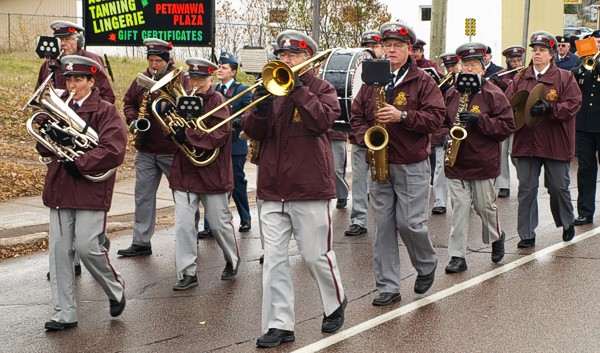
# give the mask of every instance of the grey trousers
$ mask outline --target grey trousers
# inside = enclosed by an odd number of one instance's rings
[[[63,209],[50,209],[49,238],[49,254],[50,280],[53,303],[53,314],[51,320],[64,323],[78,322],[77,308],[75,295],[74,250],[79,253],[81,261],[93,277],[100,285],[108,297],[113,300],[121,301],[124,294],[124,282],[121,276],[110,262],[107,250],[101,245],[103,241],[99,238],[104,236],[106,220],[106,212],[95,210]]]
[[[501,233],[498,210],[495,203],[496,195],[494,184],[494,179],[476,180],[470,180],[448,179],[453,216],[448,245],[448,252],[451,257],[466,257],[468,234],[469,236],[469,216],[472,204],[475,211],[482,221],[482,243],[489,244],[499,239]]]
[[[537,198],[539,186],[539,179],[541,171],[541,167],[544,166],[544,184],[548,191],[550,198],[550,209],[557,227],[563,227],[567,229],[574,225],[574,212],[571,200],[571,196],[569,188],[570,180],[569,172],[570,166],[569,162],[538,158],[520,157],[515,159],[516,163],[517,176],[519,181],[518,194],[518,222],[517,227],[518,233],[521,239],[534,239],[536,235],[535,230],[538,224],[538,209]]]
[[[389,164],[390,175],[389,180],[384,183],[372,182],[370,189],[370,198],[375,217],[376,230],[373,246],[373,267],[377,289],[380,293],[384,292],[399,293],[400,289],[400,269],[399,248],[397,234],[399,232],[410,258],[412,265],[421,276],[432,272],[437,263],[437,255],[429,237],[428,229],[426,223],[428,219],[430,168],[430,163],[428,159],[420,162],[411,164]]]
[[[503,141],[501,147],[501,174],[496,180],[496,187],[500,189],[510,189],[510,168],[509,163],[511,160],[511,154],[514,134],[511,134],[508,138]],[[515,164],[514,160],[512,164]]]
[[[434,145],[432,147],[435,154],[435,164],[433,180],[433,189],[434,203],[433,207],[447,207],[448,191],[448,182],[445,176],[444,171],[444,167],[445,151],[443,146]]]
[[[309,200],[305,201],[263,201],[260,218],[264,235],[263,294],[262,307],[262,330],[265,334],[269,328],[274,328],[293,331],[295,323],[294,306],[294,294],[288,250],[292,235],[295,237],[299,252],[303,260],[316,282],[320,293],[325,315],[330,315],[339,307],[345,298],[345,294],[340,275],[335,253],[332,248],[333,238],[333,229],[331,220],[333,205],[332,200]]]
[[[331,140],[332,147],[335,172],[336,186],[336,195],[338,199],[347,199],[349,191],[349,186],[345,179],[346,175],[347,156],[346,149],[346,140]]]
[[[368,190],[371,180],[369,166],[366,162],[365,157],[367,152],[367,148],[352,144],[351,160],[352,166],[352,186],[351,190],[352,196],[351,224],[355,224],[363,227],[367,227],[368,195]]]
[[[151,239],[155,231],[156,211],[156,195],[163,173],[168,178],[173,159],[173,155],[157,155],[138,152],[135,158],[136,173],[135,194],[135,209],[133,229],[133,244],[143,246],[151,246]]]
[[[223,252],[225,261],[232,263],[234,270],[239,265],[239,251],[231,214],[229,207],[228,193],[210,194],[202,194],[173,190],[173,194],[175,202],[175,225],[176,247],[176,261],[177,279],[181,280],[185,274],[192,276],[196,274],[198,253],[196,228],[197,220],[196,216],[199,204],[201,201],[206,211],[206,217],[211,226],[214,237]]]

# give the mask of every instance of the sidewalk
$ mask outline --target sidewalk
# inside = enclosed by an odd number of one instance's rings
[[[38,242],[47,239],[49,209],[43,205],[41,196],[20,198],[0,203],[0,248],[25,243]],[[107,229],[109,233],[115,231],[131,228],[133,220],[134,206],[134,191],[135,179],[121,181],[116,183],[112,201],[112,206],[108,214],[108,220]],[[166,212],[171,212],[174,205],[171,191],[168,186],[168,182],[164,176],[157,193],[157,209]],[[246,179],[248,180],[248,187],[249,203],[255,203],[256,181],[256,165],[248,162],[245,166]],[[233,199],[230,206],[235,207]]]

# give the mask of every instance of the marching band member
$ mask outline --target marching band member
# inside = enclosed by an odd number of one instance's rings
[[[156,121],[151,111],[151,102],[159,96],[160,92],[149,93],[149,89],[137,84],[137,79],[134,79],[124,97],[124,111],[126,120],[131,132],[135,132],[135,122],[139,118],[141,105],[146,104],[146,113],[145,118],[150,121],[150,128],[144,132],[138,132],[136,144],[138,148],[138,152],[135,158],[136,175],[135,192],[135,210],[133,228],[133,242],[128,248],[119,250],[117,254],[126,257],[152,255],[151,240],[155,230],[156,206],[156,194],[163,174],[168,177],[173,160],[173,156],[177,147],[170,137],[166,135],[160,123]],[[155,38],[147,38],[143,42],[147,49],[148,67],[144,75],[157,81],[171,71],[175,69],[173,60],[171,60],[169,52],[172,48],[171,43]],[[180,78],[184,88],[189,89],[189,81],[182,71]]]
[[[487,78],[503,69],[501,66],[499,66],[492,62],[492,51],[491,47],[487,46],[486,49],[485,58],[484,77]]]
[[[569,52],[570,46],[569,38],[561,36],[556,36],[557,42],[557,52],[555,55],[555,62],[557,67],[563,69],[567,70],[571,70],[577,63],[579,58],[577,54]]]
[[[536,235],[535,230],[538,224],[538,213],[537,198],[541,168],[544,167],[545,182],[550,198],[550,207],[557,227],[563,227],[563,241],[571,241],[575,234],[573,209],[569,187],[570,181],[569,170],[575,151],[575,116],[581,105],[582,96],[578,86],[571,72],[558,69],[553,63],[557,40],[548,32],[538,31],[531,36],[529,45],[532,49],[532,64],[525,70],[516,76],[506,92],[506,97],[511,97],[520,90],[531,91],[536,84],[544,84],[546,92],[544,98],[537,101],[533,106],[530,112],[533,117],[537,117],[534,126],[524,126],[514,133],[512,155],[516,162],[517,176],[519,181],[518,198],[518,232],[521,239],[517,246],[523,248],[535,247]]]
[[[425,68],[433,68],[438,74],[441,78],[443,76],[442,71],[436,62],[432,60],[426,59],[424,55],[424,47],[426,44],[426,42],[420,39],[417,39],[413,46],[412,55],[415,61],[417,67],[424,69]]]
[[[93,182],[85,179],[84,175],[94,174],[108,171],[123,163],[127,139],[126,127],[118,110],[114,105],[100,98],[99,91],[95,86],[95,75],[101,71],[101,66],[91,58],[73,55],[61,58],[61,70],[66,77],[66,90],[76,90],[72,100],[73,109],[99,136],[97,147],[87,151],[73,162],[61,162],[55,157],[48,166],[42,198],[45,206],[50,208],[49,245],[50,279],[54,309],[51,320],[45,323],[46,330],[53,331],[76,327],[78,322],[74,277],[74,248],[79,254],[84,265],[108,296],[111,316],[116,317],[123,312],[125,305],[125,296],[123,279],[110,262],[107,249],[102,244],[99,238],[105,234],[106,218],[111,205],[115,176],[111,176],[105,181]],[[39,143],[35,146],[43,157],[54,156]],[[56,135],[60,137],[65,132],[57,131]]]
[[[376,59],[381,59],[383,55],[383,46],[381,42],[381,33],[377,30],[369,30],[364,32],[363,32],[362,36],[361,47],[370,49],[375,55]]]
[[[206,217],[212,226],[212,230],[226,260],[226,265],[221,276],[221,280],[230,280],[235,278],[239,267],[239,252],[229,205],[228,193],[233,190],[233,174],[231,154],[231,122],[209,134],[196,129],[182,128],[176,134],[177,141],[182,144],[187,143],[198,149],[210,151],[219,147],[220,151],[215,161],[205,166],[199,167],[193,165],[180,149],[176,150],[168,180],[170,187],[173,191],[175,207],[176,262],[178,282],[174,285],[173,290],[184,290],[198,285],[196,272],[197,266],[197,235],[195,229],[197,223],[196,212],[201,201],[205,210]],[[225,98],[214,91],[212,74],[218,67],[209,61],[198,58],[190,58],[185,61],[189,68],[188,72],[192,87],[197,88],[195,95],[203,99],[204,112],[208,112],[225,101]],[[203,121],[209,129],[229,116],[229,107],[224,107]]]
[[[53,35],[59,39],[62,52],[62,56],[73,55],[77,55],[89,58],[95,61],[99,64],[100,70],[95,75],[95,87],[99,90],[101,98],[112,104],[115,102],[115,95],[109,81],[104,69],[104,62],[100,56],[91,52],[87,51],[83,48],[85,42],[84,31],[84,27],[72,22],[63,20],[52,21],[50,26],[53,31]],[[54,88],[64,90],[66,87],[66,80],[63,72],[60,66],[51,67],[51,62],[47,60],[42,65],[39,72],[36,88],[40,86],[45,80],[50,72],[54,71],[53,82]]]
[[[499,216],[495,201],[494,179],[500,174],[500,150],[501,142],[514,131],[512,108],[501,89],[483,79],[484,61],[486,46],[480,43],[466,43],[457,48],[456,55],[460,57],[463,73],[477,75],[482,86],[476,91],[466,91],[457,84],[446,92],[446,127],[459,126],[466,130],[466,138],[460,141],[460,147],[455,154],[456,158],[453,166],[445,165],[445,174],[448,179],[453,213],[452,225],[449,236],[448,249],[451,260],[445,269],[446,273],[456,273],[467,270],[466,254],[469,231],[469,214],[472,206],[482,222],[482,241],[486,244],[492,244],[492,253],[491,258],[494,263],[500,262],[504,255],[504,242],[506,237],[499,224]],[[458,148],[456,140],[452,140],[448,149]]]
[[[385,89],[392,95],[374,117],[376,101],[374,87],[363,85],[353,103],[351,124],[359,145],[364,143],[366,130],[377,121],[385,125],[389,134],[388,156],[389,164],[389,178],[385,183],[372,182],[369,190],[370,200],[374,211],[376,228],[373,249],[373,267],[379,296],[373,300],[373,305],[382,306],[401,300],[400,289],[399,252],[397,235],[398,231],[407,249],[412,263],[418,274],[413,290],[420,295],[427,292],[433,285],[437,263],[437,255],[431,242],[426,224],[428,217],[430,168],[429,156],[431,152],[429,135],[439,129],[444,119],[445,108],[442,95],[435,82],[425,71],[419,69],[410,55],[413,45],[417,40],[414,30],[402,23],[389,22],[382,25],[380,29],[386,58],[391,61],[392,81]]]
[[[263,290],[262,311],[262,335],[257,340],[257,347],[274,347],[286,342],[294,342],[294,294],[288,250],[293,233],[300,253],[311,274],[316,281],[324,308],[324,316],[321,330],[326,333],[338,331],[344,323],[344,313],[347,301],[333,248],[332,200],[335,196],[333,159],[331,155],[331,144],[328,131],[341,112],[335,88],[328,82],[318,77],[312,68],[302,68],[303,74],[295,74],[293,91],[289,95],[275,97],[269,96],[263,85],[257,88],[254,98],[269,97],[256,105],[251,112],[242,119],[242,127],[249,137],[261,142],[257,194],[257,198],[262,201],[260,219],[264,240]],[[318,52],[318,46],[310,37],[297,31],[290,30],[280,33],[277,38],[278,49],[274,52],[288,67],[294,67],[306,61]]]

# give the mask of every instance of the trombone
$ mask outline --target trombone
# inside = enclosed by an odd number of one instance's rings
[[[268,63],[263,67],[262,74],[262,79],[230,99],[224,102],[210,111],[197,118],[194,123],[187,125],[193,128],[197,128],[206,133],[211,133],[226,124],[271,95],[280,96],[284,96],[290,94],[295,84],[294,74],[314,63],[311,67],[314,68],[321,66],[329,57],[334,49],[329,49],[300,64],[292,68],[280,60],[275,60]],[[203,128],[201,122],[219,110],[229,105],[234,101],[240,98],[262,84],[270,94],[255,100],[247,106],[210,128]]]

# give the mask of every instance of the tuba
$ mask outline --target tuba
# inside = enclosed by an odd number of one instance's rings
[[[173,141],[193,165],[201,167],[206,166],[213,162],[217,157],[219,152],[219,148],[212,150],[200,150],[186,143],[182,144],[177,141],[174,136],[179,129],[187,127],[204,130],[208,130],[202,121],[197,122],[193,119],[187,120],[179,115],[175,109],[177,100],[180,97],[187,96],[185,90],[180,81],[180,73],[183,69],[179,67],[170,72],[161,79],[150,89],[150,93],[160,91],[159,96],[152,102],[151,109],[154,116],[163,127],[171,136]],[[164,102],[170,104],[171,108],[164,114],[159,113],[159,105]]]
[[[376,123],[366,131],[364,139],[368,149],[368,159],[370,166],[372,180],[378,182],[382,183],[388,180],[389,174],[389,166],[387,150],[389,141],[389,135],[385,126],[376,119]],[[375,113],[385,105],[386,101],[386,96],[384,87],[375,87]]]
[[[98,134],[91,128],[69,107],[68,103],[72,98],[74,94],[73,91],[65,103],[52,87],[50,81],[53,75],[51,73],[35,92],[23,109],[24,110],[31,107],[37,110],[26,122],[27,131],[42,145],[53,153],[63,161],[74,161],[87,151],[98,146],[99,140]],[[116,167],[104,173],[92,175],[82,175],[87,179],[93,182],[103,182],[112,176],[116,172]],[[66,145],[62,142],[54,141],[48,133],[52,129],[59,130],[64,134],[70,136],[70,144]],[[45,115],[46,124],[41,124],[35,120],[41,115]],[[45,164],[49,163],[40,157],[40,161]]]

